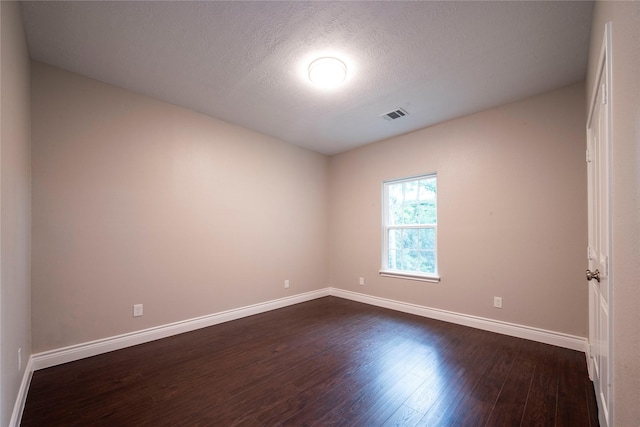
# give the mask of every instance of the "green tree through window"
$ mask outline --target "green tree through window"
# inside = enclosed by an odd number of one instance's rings
[[[383,190],[384,209],[383,220],[383,251],[382,268],[383,272],[402,272],[431,277],[437,277],[437,179],[435,174],[414,177],[384,182]]]

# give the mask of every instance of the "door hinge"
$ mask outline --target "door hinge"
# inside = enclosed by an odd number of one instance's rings
[[[588,260],[592,260],[592,254],[590,246],[588,246],[587,249],[587,256]]]
[[[602,84],[602,105],[607,104],[608,101],[607,96],[608,98],[607,88],[606,84]]]
[[[590,150],[588,148],[586,151],[586,162],[591,162]]]

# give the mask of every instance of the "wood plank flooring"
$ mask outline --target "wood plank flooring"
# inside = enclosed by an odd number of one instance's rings
[[[329,297],[34,372],[21,425],[27,426],[505,426],[598,426],[593,384],[588,380],[584,353],[387,310],[334,297]]]

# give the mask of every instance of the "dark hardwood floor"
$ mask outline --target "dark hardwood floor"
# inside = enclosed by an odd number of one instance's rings
[[[34,372],[21,425],[25,426],[328,426],[597,426],[596,404],[583,353],[388,310],[333,297],[325,298]]]

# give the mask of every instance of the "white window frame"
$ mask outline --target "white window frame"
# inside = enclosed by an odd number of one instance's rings
[[[437,283],[441,280],[438,271],[438,263],[437,242],[438,238],[437,227],[438,196],[437,195],[437,172],[384,181],[382,185],[382,255],[380,275],[384,277],[389,277]],[[430,224],[411,224],[389,225],[389,208],[388,204],[389,198],[388,185],[421,180],[427,178],[436,178],[436,223]],[[415,271],[397,270],[392,270],[388,268],[389,257],[389,246],[388,237],[390,229],[411,229],[409,228],[427,229],[431,229],[435,230],[434,256],[435,258],[435,269],[434,273],[423,273]]]

